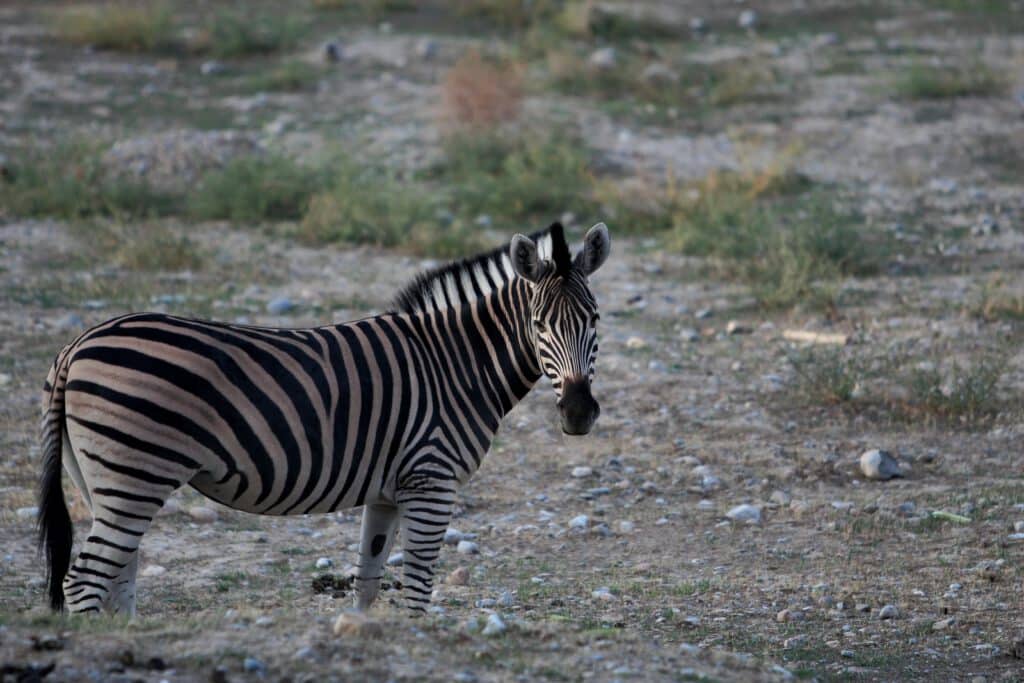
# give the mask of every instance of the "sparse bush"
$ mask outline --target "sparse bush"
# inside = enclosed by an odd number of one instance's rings
[[[244,89],[251,92],[272,91],[300,91],[310,87],[319,80],[321,73],[319,69],[308,63],[296,60],[289,60],[274,66],[267,70],[250,76],[243,81]]]
[[[845,355],[841,349],[816,349],[810,348],[790,355],[789,359],[796,373],[799,390],[812,400],[827,403],[845,403],[854,399],[856,390],[865,378],[865,369],[862,363],[855,358]]]
[[[234,160],[222,169],[208,173],[203,179],[189,204],[190,212],[198,219],[225,219],[240,223],[251,223],[272,220],[296,220],[303,216],[311,198],[325,183],[324,171],[305,167],[289,159],[278,156],[244,157]]]
[[[53,25],[57,35],[63,41],[79,45],[90,45],[100,49],[124,51],[157,51],[173,48],[176,44],[176,29],[171,8],[164,3],[145,3],[109,2],[97,5],[64,8],[53,16]]]
[[[1007,84],[1005,77],[983,63],[964,65],[935,66],[913,63],[894,82],[894,90],[900,96],[912,99],[939,99],[976,96],[984,97],[997,95],[1005,91]]]
[[[442,86],[442,126],[456,133],[464,128],[490,130],[495,126],[515,120],[519,116],[523,95],[521,73],[517,66],[485,59],[476,50],[470,50],[460,58],[448,72]]]
[[[77,140],[63,142],[53,147],[26,152],[12,163],[9,174],[0,179],[0,207],[14,216],[49,216],[71,220],[94,216],[109,216],[113,215],[138,216],[169,213],[178,206],[178,198],[157,191],[146,183],[114,175],[104,169],[101,160],[102,146],[96,143]]]
[[[937,365],[927,369],[915,369],[911,375],[910,388],[914,407],[931,416],[953,420],[969,425],[997,415],[1000,407],[996,388],[1006,368],[1006,357],[988,354],[981,356],[967,367],[954,362],[945,373]]]
[[[568,210],[580,210],[589,205],[588,195],[591,183],[588,171],[589,156],[581,141],[569,134],[501,138],[489,136],[477,137],[455,136],[447,140],[448,159],[442,174],[450,189],[457,210],[464,215],[489,214],[497,220],[507,220],[517,224],[539,218],[544,220]]]
[[[196,244],[163,223],[148,221],[129,222],[113,220],[109,221],[90,221],[70,224],[72,233],[78,240],[89,259],[97,263],[111,264],[129,270],[142,272],[196,270],[203,265],[204,259]]]
[[[303,20],[295,14],[282,15],[264,11],[220,10],[205,21],[198,36],[193,42],[192,49],[198,52],[207,52],[219,57],[230,57],[277,53],[292,48],[297,43],[304,26]]]
[[[299,239],[309,244],[323,244],[337,241],[392,246],[403,243],[412,232],[423,235],[428,224],[434,222],[435,206],[429,195],[417,186],[399,182],[394,176],[376,169],[362,168],[348,162],[342,162],[336,169],[330,186],[314,196],[298,230]]]

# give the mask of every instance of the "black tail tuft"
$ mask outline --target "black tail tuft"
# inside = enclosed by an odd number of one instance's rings
[[[68,571],[70,565],[73,537],[73,527],[65,501],[61,482],[62,468],[62,448],[60,432],[48,441],[44,449],[42,474],[40,478],[39,493],[38,542],[40,549],[45,551],[50,600],[52,610],[61,611],[64,605],[63,580]]]

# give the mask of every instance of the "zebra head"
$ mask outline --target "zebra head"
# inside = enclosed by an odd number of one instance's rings
[[[591,386],[598,347],[596,325],[599,318],[597,303],[588,285],[588,277],[602,265],[610,253],[610,237],[605,223],[598,223],[587,232],[582,249],[572,258],[561,226],[557,222],[549,229],[552,245],[551,260],[540,258],[537,243],[524,235],[515,235],[510,246],[511,263],[517,275],[532,283],[531,314],[528,335],[532,340],[540,367],[552,382],[561,416],[563,432],[579,436],[589,432],[600,413],[599,405],[592,395]]]

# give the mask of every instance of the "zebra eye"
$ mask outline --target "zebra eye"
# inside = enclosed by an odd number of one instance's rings
[[[594,327],[600,319],[600,315],[598,313],[594,313],[591,317],[590,322],[591,327]]]
[[[534,321],[534,325],[537,332],[542,333],[546,333],[548,329],[547,324],[542,320],[538,319]]]

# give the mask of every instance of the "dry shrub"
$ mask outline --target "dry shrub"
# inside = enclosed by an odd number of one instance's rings
[[[442,90],[443,101],[442,124],[450,133],[462,129],[485,130],[517,119],[521,110],[523,95],[523,82],[521,70],[518,65],[486,59],[477,50],[470,50],[459,59],[445,77]]]

